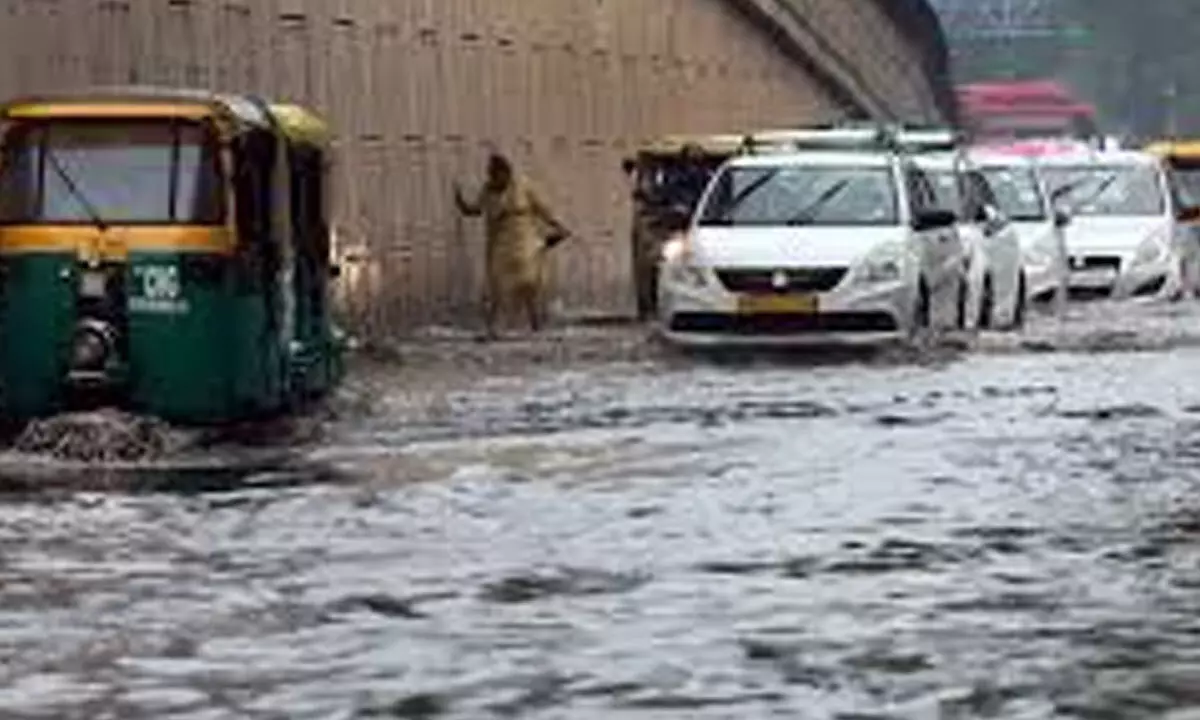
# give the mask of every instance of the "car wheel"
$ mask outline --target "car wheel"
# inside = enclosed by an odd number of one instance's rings
[[[962,277],[959,282],[956,303],[955,329],[961,331],[966,329],[967,325],[967,321],[969,297],[969,282],[966,277]]]
[[[985,277],[983,283],[982,296],[979,307],[979,316],[977,320],[977,325],[979,329],[991,329],[993,325],[995,298],[992,280],[990,275]]]
[[[1027,307],[1027,286],[1025,274],[1021,271],[1018,281],[1017,294],[1012,326],[1014,330],[1018,330],[1024,327],[1026,319]]]
[[[931,325],[931,300],[928,288],[923,280],[919,283],[916,301],[914,305],[913,326],[913,330],[927,330]]]

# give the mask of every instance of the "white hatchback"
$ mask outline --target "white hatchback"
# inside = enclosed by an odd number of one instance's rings
[[[1131,151],[1084,152],[1044,157],[1038,161],[1041,174],[1057,208],[1072,217],[1065,234],[1070,268],[1068,283],[1073,291],[1087,291],[1119,298],[1142,295],[1171,294],[1181,288],[1184,263],[1194,261],[1195,243],[1189,241],[1189,228],[1179,217],[1183,209],[1170,192],[1163,162],[1151,154]]]
[[[833,151],[824,149],[742,156],[731,159],[713,176],[686,231],[667,243],[660,269],[659,301],[661,331],[668,341],[684,345],[769,344],[874,341],[909,338],[923,328],[962,325],[965,305],[967,258],[954,224],[955,214],[937,208],[931,183],[907,156],[890,151]]]

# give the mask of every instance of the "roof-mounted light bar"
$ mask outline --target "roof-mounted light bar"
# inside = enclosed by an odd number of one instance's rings
[[[885,151],[909,153],[946,152],[958,150],[964,146],[963,136],[954,129],[938,126],[892,124],[849,121],[794,129],[762,131],[745,136],[742,151],[751,153],[792,152],[811,150],[856,151]]]

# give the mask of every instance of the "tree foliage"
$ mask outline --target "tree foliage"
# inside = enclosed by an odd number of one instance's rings
[[[1000,77],[1055,77],[1066,81],[1084,97],[1099,106],[1103,127],[1144,137],[1166,134],[1172,126],[1180,133],[1200,134],[1200,4],[1200,0],[1044,0],[1050,7],[1057,32],[1050,38],[1025,38],[1002,42],[957,44],[956,73],[960,80]]]
[[[1086,31],[1073,40],[1068,34],[1069,58],[1065,69],[1075,85],[1097,102],[1109,124],[1144,136],[1168,133],[1172,124],[1181,132],[1200,133],[1200,43],[1196,43],[1196,28],[1200,26],[1200,3],[1193,0],[1063,0],[1063,21]]]

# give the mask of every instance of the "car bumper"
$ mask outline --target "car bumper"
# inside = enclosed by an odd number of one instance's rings
[[[1056,266],[1052,264],[1044,265],[1025,264],[1023,270],[1026,281],[1027,294],[1028,298],[1039,301],[1053,299],[1054,295],[1062,288],[1067,287],[1067,272],[1064,264]]]
[[[816,312],[802,313],[781,312],[752,314],[738,311],[738,296],[719,288],[665,287],[661,295],[659,333],[668,343],[697,347],[733,346],[804,346],[881,343],[905,338],[909,334],[913,293],[904,282],[891,282],[818,294]]]
[[[1176,271],[1178,263],[1171,259],[1129,267],[1123,263],[1123,269],[1116,271],[1073,271],[1068,274],[1067,281],[1068,288],[1073,291],[1083,291],[1104,292],[1116,298],[1135,296],[1157,291],[1167,282]]]

